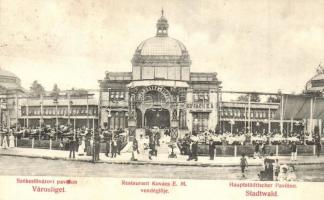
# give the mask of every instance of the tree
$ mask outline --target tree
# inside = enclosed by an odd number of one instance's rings
[[[38,82],[36,79],[32,84],[32,86],[30,88],[30,92],[31,96],[38,97],[42,94],[43,95],[45,94],[45,90],[43,86],[39,83]]]
[[[85,89],[78,89],[72,88],[72,90],[70,90],[70,95],[73,96],[81,96],[89,94],[87,93],[89,92]]]
[[[249,98],[249,95],[251,96],[251,102],[259,102],[261,101],[260,96],[256,93],[251,93],[251,94],[242,95],[237,98],[238,101],[241,101],[248,102]]]
[[[270,103],[280,103],[281,99],[281,94],[282,94],[281,90],[278,90],[278,94],[276,95],[272,95],[267,98],[267,102]]]
[[[58,84],[54,84],[52,91],[50,95],[54,97],[58,97],[60,92],[60,90],[57,85]]]

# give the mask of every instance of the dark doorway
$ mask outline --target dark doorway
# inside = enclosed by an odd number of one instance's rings
[[[168,110],[164,109],[148,109],[145,113],[145,126],[149,128],[151,128],[155,126],[161,128],[169,128],[170,126],[170,115]]]

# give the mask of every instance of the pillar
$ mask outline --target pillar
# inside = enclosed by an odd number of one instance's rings
[[[129,141],[132,141],[135,136],[136,138],[136,128],[137,124],[136,117],[136,110],[135,106],[133,102],[134,102],[134,96],[130,96],[129,100],[130,100],[129,106],[128,110],[129,108],[128,125],[129,137]]]
[[[187,94],[186,98],[187,102],[186,117],[186,123],[189,131],[192,132],[192,122],[193,124],[192,113],[189,111],[191,111],[190,106],[192,106],[193,102],[193,90],[192,88],[188,88],[187,90]]]
[[[142,128],[144,128],[145,124],[145,110],[141,110],[142,120]]]
[[[281,106],[280,115],[280,132],[282,136],[283,134],[283,122],[284,108],[283,109],[284,103],[284,96],[281,96],[281,104],[280,108]]]
[[[319,128],[319,137],[321,141],[322,129],[322,119],[317,119],[319,120],[318,124]]]
[[[215,130],[216,127],[218,122],[217,104],[217,91],[215,90],[210,90],[209,93],[210,103],[211,113],[209,114],[208,123],[208,129],[211,130]]]

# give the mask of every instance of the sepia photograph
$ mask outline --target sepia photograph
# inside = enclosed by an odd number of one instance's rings
[[[170,193],[165,189],[152,189],[155,185],[163,188],[175,186],[186,187],[189,181],[225,181],[229,188],[257,187],[298,188],[298,183],[324,183],[324,81],[324,1],[288,0],[284,1],[256,0],[241,1],[227,0],[147,0],[131,1],[123,0],[95,1],[85,0],[49,1],[27,0],[0,0],[0,161],[1,165],[0,176],[13,178],[16,184],[77,184],[78,178],[117,178],[122,187],[150,185],[150,189],[141,189],[141,193]],[[65,192],[65,188],[33,186],[30,192]],[[276,191],[262,193],[246,190],[244,196],[279,196]],[[67,182],[53,181],[50,177],[75,177]]]

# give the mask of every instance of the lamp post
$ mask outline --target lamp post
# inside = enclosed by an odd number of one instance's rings
[[[67,95],[68,97],[68,126],[70,126],[70,117],[71,107],[71,103],[72,103],[70,99],[70,94],[69,91]]]
[[[108,88],[108,109],[105,111],[108,111],[108,120],[107,118],[108,122],[108,129],[111,129],[111,122],[110,124],[111,116],[111,112],[110,97],[110,92],[111,88]]]
[[[231,135],[233,132],[233,126],[235,123],[234,119],[232,119],[230,120],[231,130]]]
[[[58,131],[58,100],[56,97],[53,101],[53,102],[55,105],[55,113],[56,121],[55,128],[56,126],[56,131]]]
[[[43,118],[43,94],[40,94],[41,101],[40,104],[40,117],[39,126],[40,124],[39,131],[39,141],[41,139],[42,125],[44,121]]]

